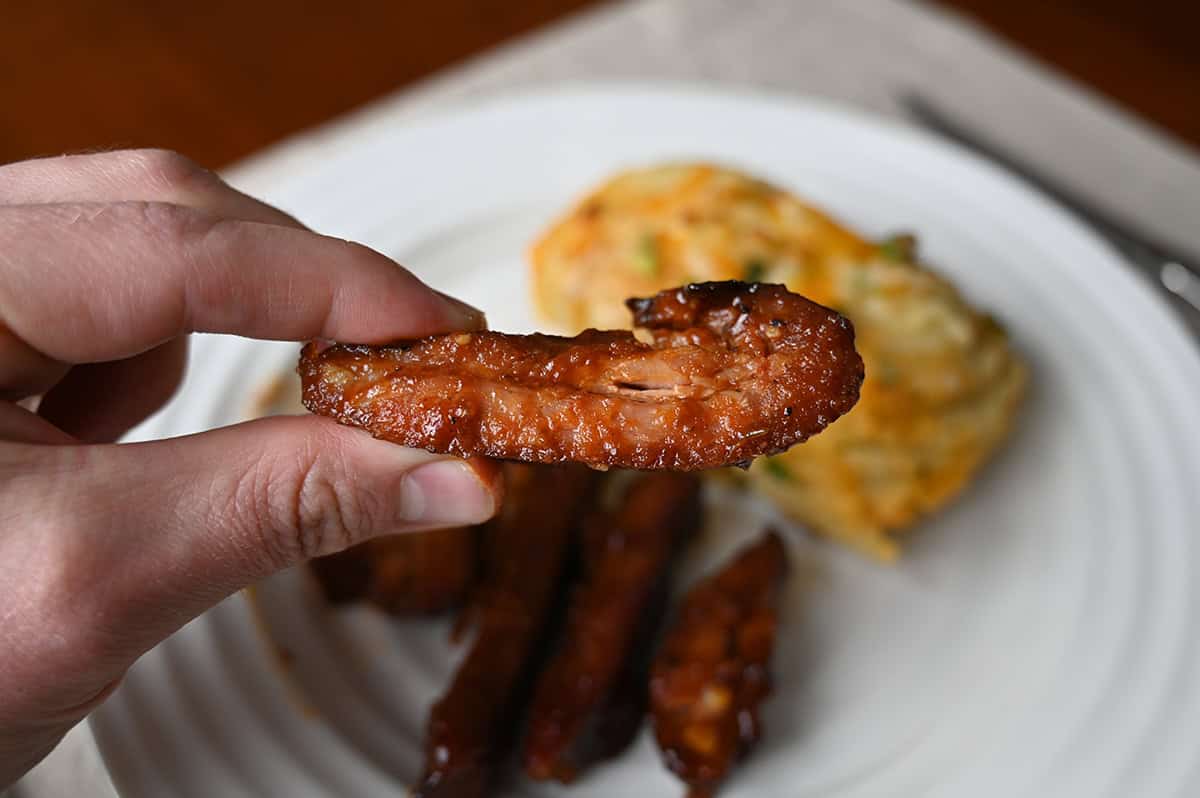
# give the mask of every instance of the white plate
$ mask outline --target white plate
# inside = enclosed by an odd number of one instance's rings
[[[842,550],[795,540],[802,573],[792,592],[777,660],[778,691],[766,709],[766,742],[730,781],[722,796],[1184,796],[1200,791],[1199,564],[1194,538],[1200,513],[1200,362],[1182,327],[1151,292],[1077,223],[1018,183],[952,147],[896,125],[821,104],[781,97],[691,89],[610,86],[504,98],[388,130],[269,184],[247,186],[326,232],[361,240],[397,257],[431,283],[485,308],[495,329],[530,330],[523,256],[527,243],[578,194],[620,167],[693,157],[720,160],[761,174],[820,204],[868,235],[916,229],[931,260],[979,304],[1001,316],[1034,366],[1033,391],[1013,442],[961,501],[925,526],[898,567],[876,566]],[[397,796],[418,771],[424,715],[455,663],[442,624],[388,622],[367,609],[335,614],[323,608],[301,573],[290,572],[260,586],[261,619],[269,636],[290,652],[292,666],[281,670],[243,596],[223,603],[143,658],[91,723],[113,779],[126,796]],[[139,434],[149,436],[183,433],[234,421],[266,377],[291,363],[293,347],[208,337],[195,346],[193,374],[179,398]],[[682,789],[663,772],[645,735],[626,756],[591,773],[568,793],[577,796],[679,796]],[[714,495],[722,550],[755,527],[738,521],[737,500]],[[512,795],[558,794],[560,789],[517,785]],[[694,573],[721,553],[707,550],[689,564]]]

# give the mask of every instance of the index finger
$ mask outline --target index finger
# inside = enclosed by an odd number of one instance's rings
[[[392,260],[364,246],[294,228],[215,217],[190,208],[154,202],[12,206],[0,209],[0,324],[40,355],[62,362],[83,363],[129,357],[186,332],[220,332],[274,340],[326,338],[352,342],[374,343],[484,326],[480,311],[437,293]]]
[[[229,186],[218,175],[175,152],[156,149],[143,149],[51,157],[0,165],[0,204],[17,205],[137,201],[162,202],[191,207],[223,217],[295,227],[304,227],[295,218]]]

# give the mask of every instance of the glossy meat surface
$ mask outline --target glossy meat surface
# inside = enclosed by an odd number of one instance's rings
[[[477,637],[447,690],[432,709],[427,732],[425,771],[412,793],[417,798],[477,798],[489,793],[498,763],[507,755],[525,701],[540,649],[546,644],[547,622],[561,597],[563,577],[577,513],[594,488],[595,473],[582,468],[509,465],[505,469],[507,494],[498,516],[482,528],[486,571],[472,615]]]
[[[438,613],[459,606],[467,597],[477,576],[479,552],[477,530],[472,527],[460,527],[376,538],[342,552],[313,560],[310,566],[328,600],[334,604],[363,600],[371,602],[386,612],[397,615]]]
[[[537,780],[572,781],[584,767],[619,754],[631,743],[642,722],[648,701],[646,684],[655,639],[668,606],[673,566],[681,545],[697,533],[701,511],[700,481],[692,474],[661,472],[642,476],[629,487],[614,514],[600,512],[590,518],[585,530],[581,581],[572,593],[564,632],[556,653],[539,678],[531,708],[522,760],[526,775]]]
[[[838,314],[778,286],[733,282],[692,284],[628,302],[636,326],[646,329],[654,343],[644,344],[627,331],[587,331],[573,338],[483,332],[450,334],[382,347],[339,345],[324,349],[312,343],[303,350],[300,366],[305,407],[399,444],[462,456],[475,455],[543,463],[576,462],[603,468],[693,470],[745,463],[760,455],[778,453],[816,433],[854,406],[864,374],[850,323]]]
[[[690,786],[692,798],[708,797],[761,736],[758,709],[770,692],[769,662],[776,632],[778,596],[787,567],[786,549],[778,535],[771,531],[758,542],[745,549],[717,573],[688,592],[675,623],[670,627],[653,665],[650,685],[652,726],[667,767]]]

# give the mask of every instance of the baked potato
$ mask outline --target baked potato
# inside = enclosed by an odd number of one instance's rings
[[[534,306],[544,319],[571,335],[586,327],[612,328],[630,325],[624,300],[684,283],[732,279],[780,284],[843,313],[853,321],[867,374],[858,406],[820,435],[780,455],[757,460],[741,479],[813,530],[885,561],[899,554],[902,532],[958,494],[1008,434],[1027,381],[1027,370],[998,322],[972,308],[950,283],[919,263],[913,236],[898,236],[879,242],[867,241],[790,193],[751,176],[709,164],[671,164],[621,173],[586,197],[534,244],[530,252]]]

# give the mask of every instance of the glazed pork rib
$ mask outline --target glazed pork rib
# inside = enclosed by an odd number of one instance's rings
[[[390,441],[441,453],[546,463],[578,462],[599,468],[695,470],[747,463],[755,457],[780,452],[822,430],[856,403],[864,373],[849,320],[777,285],[730,282],[693,284],[628,302],[635,326],[645,329],[653,343],[643,343],[626,331],[586,331],[573,338],[481,332],[448,334],[384,346],[308,344],[299,363],[305,407]]]
[[[708,798],[741,757],[745,755],[761,735],[758,710],[770,691],[769,661],[776,634],[778,597],[787,568],[786,550],[778,534],[773,531],[743,550],[719,571],[690,590],[655,659],[650,682],[651,723],[666,766],[690,787],[689,798]]]
[[[647,703],[647,678],[655,640],[669,602],[673,566],[680,547],[697,533],[701,512],[700,481],[692,474],[662,472],[643,475],[629,486],[615,513],[598,512],[589,518],[584,530],[581,577],[571,596],[564,632],[557,651],[539,678],[529,714],[522,760],[526,775],[536,780],[572,781],[588,765],[620,754],[634,738],[643,721]]]
[[[392,615],[430,614],[441,612],[460,605],[467,597],[477,575],[478,557],[478,530],[472,526],[439,530],[407,533],[376,538],[341,552],[311,561],[310,566],[328,601],[335,604],[365,599]]]
[[[578,510],[594,491],[596,475],[585,468],[506,465],[506,497],[498,516],[483,528],[485,573],[470,615],[477,632],[471,648],[446,692],[432,708],[427,732],[425,771],[412,793],[415,798],[480,798],[491,790],[498,765],[509,752],[540,651],[546,644],[548,621],[560,596]]]

